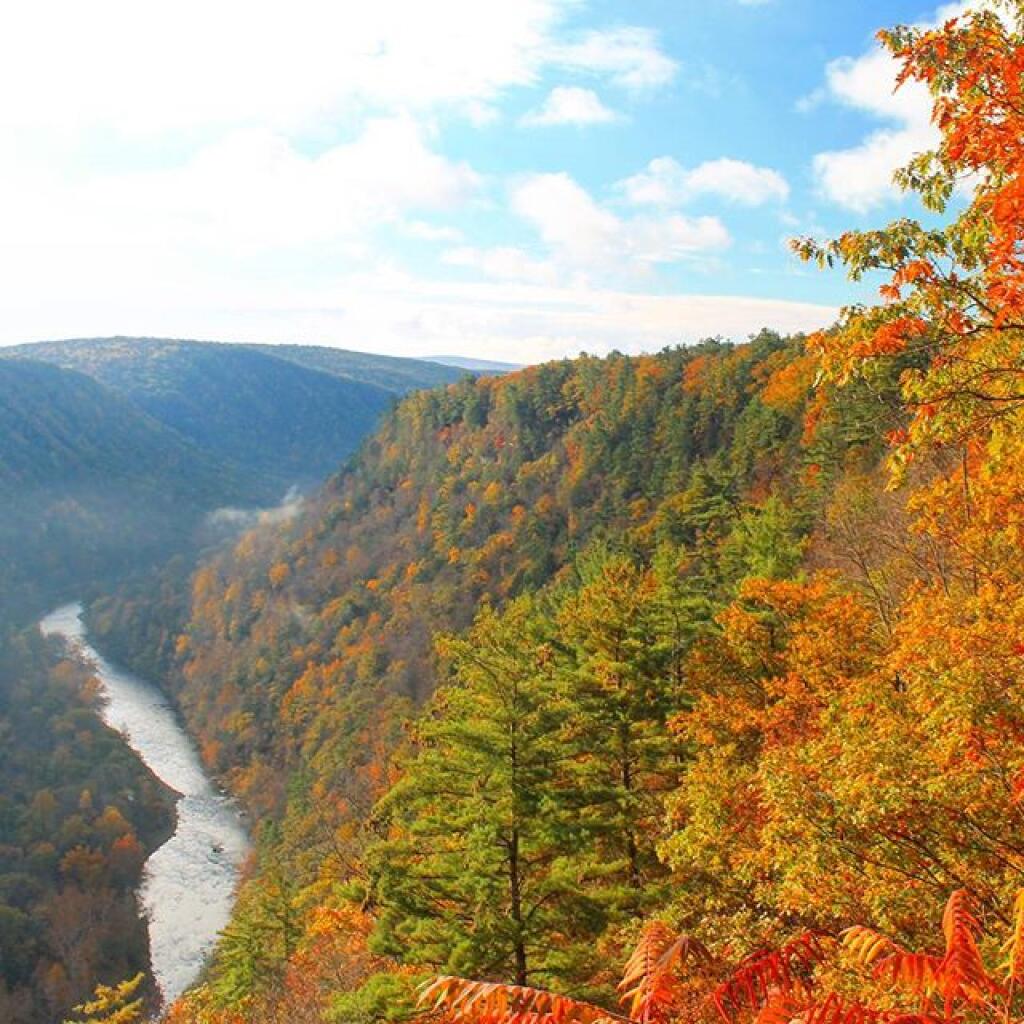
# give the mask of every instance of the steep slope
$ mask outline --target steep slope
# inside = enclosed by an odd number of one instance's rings
[[[202,448],[265,478],[264,496],[275,497],[292,484],[306,485],[319,481],[339,464],[358,444],[393,400],[391,392],[375,385],[322,373],[244,346],[150,339],[112,338],[41,343],[6,349],[4,354],[48,362],[85,373],[124,396],[148,414]]]
[[[26,608],[39,610],[42,603],[130,566],[161,556],[182,545],[205,513],[217,507],[248,502],[255,496],[238,472],[139,411],[134,405],[84,375],[25,360],[0,360],[0,560],[5,568],[0,598],[0,616]]]
[[[438,361],[387,356],[321,346],[284,344],[280,345],[250,345],[246,347],[314,369],[344,378],[373,384],[398,394],[405,394],[410,391],[442,386],[460,379],[466,375],[466,368],[456,365],[441,365]]]
[[[798,470],[802,391],[766,385],[794,367],[800,345],[767,333],[739,348],[716,343],[639,358],[580,358],[410,396],[385,422],[346,472],[333,479],[294,522],[247,534],[232,553],[202,568],[194,580],[191,622],[179,649],[184,653],[181,701],[215,768],[233,777],[237,789],[270,807],[283,794],[282,766],[323,759],[347,776],[350,758],[371,759],[355,739],[370,713],[387,718],[386,704],[423,700],[435,687],[431,648],[433,630],[466,628],[483,598],[502,599],[548,583],[592,540],[632,531],[642,544],[695,543],[720,510],[737,519],[749,494],[762,495]],[[155,633],[123,606],[96,621],[112,638]]]
[[[260,878],[245,893],[218,972],[217,997],[228,1003],[253,991],[239,964],[263,981],[266,998],[288,1000],[287,986],[277,986],[302,935],[321,957],[317,917],[278,916],[305,900],[344,912],[344,892],[356,892],[376,913],[350,925],[375,935],[357,978],[381,968],[383,953],[407,965],[522,977],[512,958],[494,959],[472,902],[485,890],[496,951],[502,943],[506,885],[478,874],[500,839],[458,848],[454,827],[460,771],[488,786],[503,770],[481,770],[476,742],[505,711],[497,693],[491,711],[472,698],[460,706],[468,721],[444,726],[458,698],[443,689],[421,728],[405,731],[443,676],[433,650],[437,633],[461,635],[477,619],[469,640],[444,643],[464,672],[493,680],[538,666],[548,688],[536,704],[548,719],[569,706],[560,726],[579,745],[583,689],[594,706],[593,678],[618,679],[627,659],[613,650],[597,662],[588,644],[615,625],[614,604],[635,593],[647,626],[628,642],[645,659],[630,706],[650,751],[673,750],[665,722],[686,703],[678,688],[688,647],[750,575],[783,576],[795,572],[828,489],[847,466],[874,465],[888,422],[875,394],[822,421],[812,445],[802,435],[812,369],[801,341],[764,333],[744,346],[713,342],[645,357],[579,358],[412,395],[399,406],[347,467],[289,524],[253,531],[194,575],[185,619],[174,587],[93,608],[93,627],[126,657],[138,637],[170,658],[169,681],[208,761],[266,822]],[[570,983],[588,979],[594,956],[580,954],[632,907],[656,898],[661,885],[650,826],[662,804],[645,807],[634,850],[616,850],[608,812],[588,840],[568,815],[532,851],[533,863],[571,863],[571,876],[590,879],[545,977]],[[427,751],[432,737],[456,744],[422,778],[372,810],[409,762],[390,760],[406,735]],[[612,743],[623,720],[597,711],[577,765]],[[447,794],[420,851],[402,840],[418,808],[436,807],[437,792]],[[338,1020],[388,1017],[368,990],[368,1003],[337,1008]],[[452,879],[440,904],[414,889],[423,877]],[[629,792],[598,801],[629,816],[639,799]],[[485,654],[500,646],[503,671],[489,676]],[[508,627],[489,618],[487,607],[512,608]],[[581,776],[606,795],[608,771]],[[490,794],[473,788],[467,804],[486,807]],[[477,753],[456,764],[460,735]],[[550,920],[532,941],[548,939],[560,928]],[[549,876],[544,891],[559,900],[558,877]],[[333,1000],[326,974],[318,998]],[[551,796],[534,805],[550,815]]]

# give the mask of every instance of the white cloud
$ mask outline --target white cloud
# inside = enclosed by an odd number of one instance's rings
[[[628,201],[638,205],[679,206],[699,196],[713,195],[741,205],[756,206],[772,201],[785,201],[789,194],[789,187],[784,177],[776,171],[730,158],[722,158],[705,162],[692,169],[686,169],[673,158],[666,156],[653,159],[645,170],[619,183]]]
[[[391,280],[364,280],[348,291],[361,297],[359,308],[347,305],[344,321],[331,323],[330,314],[313,314],[318,338],[371,337],[402,345],[410,353],[467,349],[467,339],[472,339],[472,350],[518,362],[531,362],[580,352],[604,353],[614,349],[630,352],[655,351],[665,345],[719,335],[741,340],[766,325],[784,332],[813,330],[830,324],[839,311],[828,306],[724,295],[656,295],[588,287],[584,282],[562,287],[507,283],[425,283],[398,276]]]
[[[822,193],[833,202],[863,212],[899,195],[892,179],[894,171],[917,153],[933,147],[939,137],[931,121],[931,101],[925,86],[911,81],[895,92],[897,66],[888,53],[879,48],[857,59],[845,58],[832,62],[826,70],[828,95],[841,104],[864,111],[892,123],[892,127],[875,131],[856,146],[843,150],[818,153],[814,159],[814,173]]]
[[[27,178],[0,193],[0,221],[5,225],[3,245],[121,246],[196,245],[217,249],[290,246],[356,237],[375,224],[397,221],[405,211],[453,208],[468,199],[480,184],[477,174],[464,163],[453,162],[432,149],[410,117],[370,120],[355,141],[330,148],[318,156],[305,156],[281,135],[261,129],[239,130],[202,149],[182,167],[146,173],[113,175],[63,187]]]
[[[896,89],[898,64],[878,43],[861,57],[842,57],[827,65],[824,90],[816,90],[798,102],[797,108],[805,112],[818,106],[826,99],[865,113],[887,123],[868,135],[856,146],[817,154],[812,164],[819,191],[827,199],[858,212],[864,212],[899,197],[899,191],[892,181],[893,173],[916,154],[935,147],[939,133],[931,121],[932,100],[924,84],[911,81]],[[985,4],[985,0],[969,1],[942,5],[928,24],[933,26]]]
[[[623,27],[618,29],[589,31],[574,42],[553,45],[547,53],[551,63],[577,72],[606,74],[614,84],[631,91],[642,91],[667,85],[678,73],[678,64],[661,50],[654,32],[646,28]]]
[[[511,199],[512,210],[533,226],[561,263],[578,268],[626,268],[629,263],[644,265],[675,262],[727,247],[731,241],[728,232],[717,218],[706,216],[691,218],[682,216],[621,218],[597,203],[586,190],[565,173],[531,175],[514,188]]]
[[[688,177],[688,185],[691,191],[699,195],[707,194],[714,195],[745,205],[758,205],[771,201],[785,201],[789,194],[789,187],[784,177],[775,170],[756,166],[751,163],[728,158],[720,158],[702,164],[692,170]]]
[[[554,284],[558,278],[558,271],[552,263],[535,259],[522,249],[508,246],[502,246],[483,249],[465,246],[445,251],[442,255],[442,261],[450,265],[474,269],[493,279],[538,284]]]
[[[532,175],[516,186],[511,197],[511,209],[535,228],[546,243],[566,256],[570,261],[580,264],[598,263],[616,254],[621,233],[621,223],[615,215],[601,208],[584,189],[566,173]]]
[[[539,109],[527,113],[522,119],[522,123],[529,125],[544,126],[571,124],[581,125],[613,122],[619,116],[604,104],[595,92],[586,88],[571,86],[559,86],[552,89]]]
[[[623,222],[623,239],[627,256],[644,263],[674,263],[701,254],[726,249],[732,242],[726,227],[716,218],[711,216],[687,217],[676,214],[666,218],[637,218]]]
[[[44,0],[6,7],[0,43],[0,125],[75,131],[103,124],[118,132],[151,134],[171,127],[191,132],[204,127],[258,122],[280,128],[310,128],[353,110],[419,108],[491,99],[508,87],[535,82],[541,58],[565,12],[564,0],[519,0],[514,4],[465,0],[438,0],[428,5],[389,0],[359,5],[322,0],[295,0],[287,5],[230,0],[183,0],[165,7],[115,0],[84,4],[69,0]]]
[[[425,241],[438,242],[457,242],[463,239],[463,233],[457,228],[447,225],[439,225],[417,220],[413,220],[401,225],[402,231],[410,237]]]
[[[26,304],[8,310],[0,325],[0,344],[42,337],[146,333],[171,337],[208,337],[237,341],[302,341],[410,355],[459,350],[524,363],[588,351],[592,353],[654,351],[665,345],[718,335],[741,340],[765,325],[784,332],[813,330],[832,323],[838,311],[830,306],[728,295],[658,295],[589,287],[583,282],[560,287],[530,283],[429,281],[386,268],[342,277],[315,288],[304,278],[296,287],[275,279],[260,295],[242,294],[231,280],[201,282],[192,290],[186,278],[164,283],[163,290],[140,298],[130,289],[137,279],[131,275],[116,285],[85,267],[82,293],[74,302]],[[121,299],[116,307],[108,303],[112,293]]]
[[[209,128],[257,124],[288,131],[328,129],[341,117],[381,111],[455,109],[475,120],[494,116],[493,102],[510,88],[535,85],[546,67],[599,76],[630,90],[668,83],[677,68],[648,29],[625,26],[564,38],[564,20],[577,6],[575,0],[437,0],[429,4],[390,0],[359,4],[322,0],[295,0],[287,5],[239,0],[181,0],[165,7],[127,0],[42,0],[5,6],[0,44],[0,127],[37,132],[55,129],[70,137],[101,126],[115,135],[150,136],[172,128],[193,136]]]

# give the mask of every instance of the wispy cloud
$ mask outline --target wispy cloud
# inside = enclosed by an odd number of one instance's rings
[[[662,50],[655,32],[647,28],[627,26],[608,30],[590,30],[573,41],[555,44],[549,48],[544,57],[554,65],[583,73],[606,75],[615,86],[634,91],[645,91],[663,86],[674,80],[680,65]]]
[[[671,263],[727,248],[731,240],[727,229],[717,218],[709,216],[687,217],[680,215],[623,218],[597,202],[580,184],[564,173],[531,175],[516,186],[511,197],[511,208],[535,229],[559,262],[577,268],[602,268]]]

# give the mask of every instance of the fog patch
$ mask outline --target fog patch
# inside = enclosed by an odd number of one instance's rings
[[[290,599],[288,603],[288,609],[293,620],[298,623],[300,627],[307,631],[312,629],[316,621],[314,616],[307,606]]]
[[[244,531],[259,525],[272,525],[289,521],[297,515],[303,506],[304,498],[298,487],[293,485],[286,493],[280,504],[270,507],[256,508],[233,507],[229,506],[218,508],[207,515],[205,525],[210,531],[223,535]]]

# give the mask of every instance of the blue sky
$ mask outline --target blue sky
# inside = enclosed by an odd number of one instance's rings
[[[114,333],[327,344],[401,354],[455,353],[525,362],[579,352],[640,351],[718,334],[739,339],[762,326],[801,331],[829,323],[840,304],[863,296],[838,275],[805,269],[786,251],[785,238],[877,224],[915,208],[889,184],[893,168],[933,141],[926,96],[911,89],[893,96],[893,65],[873,41],[877,28],[899,22],[934,22],[964,5],[888,0],[410,0],[181,3],[160,6],[114,1],[9,5],[0,32],[0,343]]]

